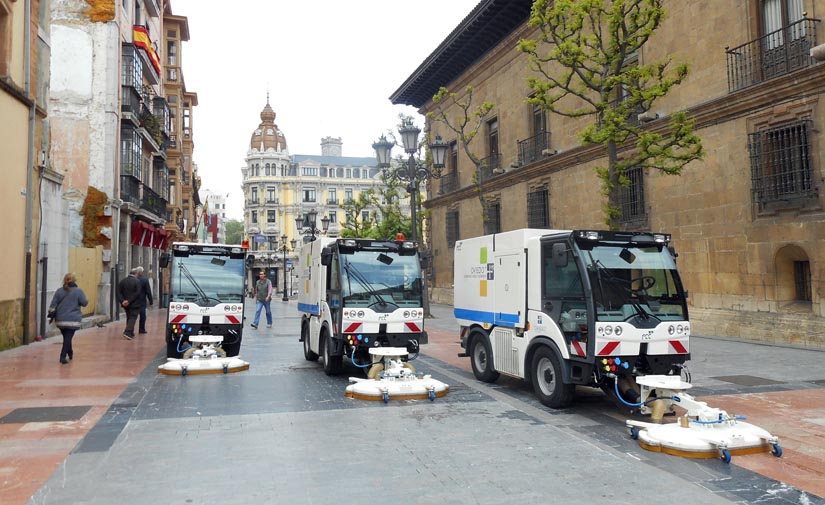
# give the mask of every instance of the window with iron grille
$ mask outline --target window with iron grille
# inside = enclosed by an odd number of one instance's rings
[[[811,120],[806,119],[781,126],[750,133],[748,145],[752,172],[752,190],[754,202],[761,206],[775,202],[786,202],[796,199],[815,196],[815,189],[812,180],[810,137]]]
[[[549,209],[549,192],[546,187],[542,187],[529,192],[527,196],[527,208],[528,228],[550,228]]]
[[[617,188],[620,213],[619,221],[626,225],[640,225],[646,223],[647,217],[644,189],[644,173],[642,167],[632,167],[626,170],[625,176],[630,180],[627,186],[621,185]]]
[[[459,229],[459,215],[458,211],[448,211],[446,215],[446,236],[448,247],[454,247],[456,241],[460,238]]]
[[[502,231],[501,222],[501,206],[500,202],[488,202],[487,207],[487,213],[485,225],[486,231],[488,233],[499,233]]]

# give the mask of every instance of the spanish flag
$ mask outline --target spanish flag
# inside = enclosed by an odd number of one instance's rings
[[[145,50],[157,73],[160,77],[160,61],[153,47],[152,47],[148,32],[144,26],[133,26],[133,39],[135,46],[136,46]]]

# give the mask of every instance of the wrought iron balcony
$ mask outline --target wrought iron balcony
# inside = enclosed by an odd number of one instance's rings
[[[166,201],[158,194],[148,186],[142,183],[142,194],[140,204],[141,208],[152,213],[160,218],[161,218],[165,215]]]
[[[480,173],[480,180],[484,181],[498,175],[498,171],[501,167],[500,163],[501,157],[501,153],[494,153],[489,156],[480,160],[481,164]]]
[[[541,132],[524,140],[518,141],[519,157],[518,156],[519,165],[526,165],[543,158],[542,152],[550,147],[550,132]]]
[[[817,45],[816,29],[820,19],[805,18],[754,40],[731,49],[726,48],[728,83],[731,92],[813,65],[815,61],[810,55],[810,49]]]
[[[439,180],[440,185],[439,187],[439,191],[441,194],[445,194],[458,190],[458,175],[457,171],[452,171],[448,173],[443,175]]]
[[[327,204],[330,205],[338,205],[339,201],[337,198],[332,199],[332,198],[328,199],[327,200]]]

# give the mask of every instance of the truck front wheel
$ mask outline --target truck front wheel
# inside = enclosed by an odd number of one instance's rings
[[[331,349],[333,345],[331,336],[325,331],[319,336],[322,340],[322,359],[324,372],[329,376],[336,375],[342,370],[343,357],[342,355],[335,356],[331,354]]]
[[[470,351],[471,363],[474,374],[477,379],[483,382],[490,383],[495,382],[499,377],[499,373],[494,370],[493,365],[493,356],[488,339],[483,336],[476,334],[471,341]]]
[[[554,351],[550,347],[542,346],[534,354],[531,367],[533,385],[535,394],[541,403],[551,408],[562,408],[568,406],[572,401],[575,388],[574,384],[567,384],[563,382],[560,360]]]

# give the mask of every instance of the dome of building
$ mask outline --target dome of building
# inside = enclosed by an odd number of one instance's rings
[[[250,145],[251,149],[261,152],[266,152],[271,149],[277,152],[283,152],[287,151],[287,145],[285,136],[274,122],[276,115],[269,102],[269,98],[267,95],[267,102],[260,114],[261,122],[252,135]]]

